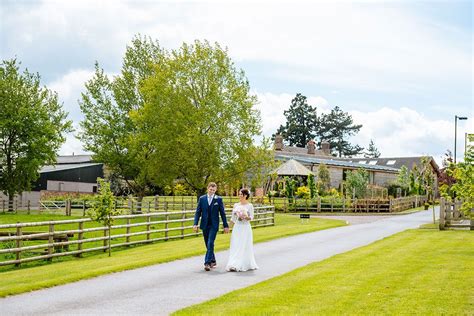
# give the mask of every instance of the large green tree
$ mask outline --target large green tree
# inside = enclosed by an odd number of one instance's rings
[[[208,42],[196,41],[192,44],[184,44],[178,49],[171,51],[166,59],[154,65],[154,73],[145,83],[142,90],[146,100],[144,108],[134,113],[135,120],[141,129],[140,139],[145,143],[151,144],[154,150],[148,158],[156,179],[162,178],[164,173],[168,172],[183,180],[198,193],[204,192],[208,181],[222,182],[233,177],[243,178],[246,171],[262,163],[265,159],[256,159],[256,153],[260,152],[253,144],[253,137],[260,134],[261,126],[259,112],[253,108],[257,101],[256,97],[250,93],[250,87],[243,71],[236,68],[225,49],[216,44],[212,45]],[[270,153],[266,149],[265,156]]]
[[[0,190],[9,197],[9,205],[11,211],[14,195],[30,189],[32,182],[38,178],[40,167],[46,164],[53,164],[56,160],[56,153],[65,140],[64,134],[72,130],[71,121],[67,120],[67,113],[63,111],[62,106],[58,101],[57,94],[45,87],[40,87],[40,74],[33,74],[25,70],[21,73],[19,69],[20,63],[13,59],[4,61],[0,65]]]
[[[346,112],[342,111],[337,105],[330,113],[321,115],[318,119],[318,127],[317,134],[321,141],[326,141],[330,143],[331,150],[332,154],[341,157],[350,157],[359,154],[363,151],[363,148],[357,145],[349,144],[348,137],[357,134],[362,126],[363,125],[354,124],[353,121],[352,116]]]
[[[288,145],[292,146],[305,147],[309,140],[313,139],[316,135],[317,125],[316,107],[311,106],[307,102],[307,97],[298,92],[294,98],[293,98],[289,109],[284,111],[284,114],[286,118],[286,123],[278,128],[277,133],[283,136],[284,140]]]
[[[79,138],[83,141],[85,149],[92,152],[96,160],[105,163],[110,172],[121,181],[125,181],[133,193],[141,199],[151,187],[154,181],[150,174],[149,156],[153,150],[151,146],[138,137],[139,131],[131,116],[132,112],[144,107],[144,98],[140,89],[144,82],[153,72],[153,65],[161,63],[165,55],[158,42],[139,35],[133,38],[131,45],[127,46],[120,74],[112,78],[108,77],[96,62],[94,77],[85,84],[86,89],[79,103],[85,119],[80,123],[82,128]]]

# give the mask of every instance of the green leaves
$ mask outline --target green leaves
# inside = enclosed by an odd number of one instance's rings
[[[356,155],[362,152],[363,148],[357,145],[351,145],[346,139],[350,136],[354,135],[359,132],[362,125],[353,124],[352,116],[346,112],[344,112],[337,106],[328,114],[322,114],[318,119],[318,130],[317,134],[321,139],[330,143],[331,151],[335,154],[340,157],[344,156],[349,157]]]
[[[308,141],[315,138],[317,129],[317,124],[316,107],[308,105],[306,96],[302,95],[301,93],[297,93],[294,99],[293,98],[289,109],[284,111],[284,114],[287,120],[286,125],[279,128],[277,133],[282,135],[285,141],[291,146],[305,147]]]
[[[250,88],[243,71],[237,70],[226,51],[217,44],[212,45],[208,42],[195,41],[194,44],[183,44],[179,49],[171,51],[159,64],[155,64],[153,75],[145,81],[142,90],[146,100],[143,109],[137,112],[134,118],[141,130],[141,137],[154,148],[148,160],[155,166],[154,179],[159,182],[165,179],[166,174],[184,179],[196,192],[202,192],[211,179],[218,182],[234,174],[240,177],[256,160],[254,154],[256,150],[251,139],[260,133],[261,126],[259,114],[252,106],[257,102],[256,97],[250,94]]]
[[[365,169],[361,168],[354,171],[348,171],[346,175],[346,181],[345,179],[346,187],[346,195],[355,195],[356,198],[364,198],[366,193],[368,182],[368,173]]]
[[[83,94],[79,104],[84,115],[85,119],[80,123],[82,130],[79,137],[85,145],[85,149],[94,153],[95,159],[104,162],[112,173],[125,182],[135,195],[144,196],[150,187],[152,182],[149,165],[146,163],[151,149],[148,143],[139,134],[137,123],[133,120],[134,112],[144,108],[144,98],[141,90],[144,80],[148,78],[153,71],[153,65],[160,62],[164,57],[158,42],[138,35],[132,40],[132,44],[127,47],[120,75],[110,79],[96,62],[94,77],[86,83],[86,90]]]
[[[120,212],[115,209],[114,205],[115,201],[115,197],[112,192],[110,188],[110,184],[103,179],[98,177],[98,194],[95,195],[93,200],[92,207],[88,209],[88,214],[91,219],[109,227],[112,225],[114,220],[112,216],[119,215]]]
[[[71,122],[67,120],[67,113],[63,111],[56,94],[45,87],[40,87],[40,75],[32,74],[26,70],[21,74],[19,70],[19,63],[15,59],[3,61],[0,66],[0,189],[12,199],[14,194],[30,189],[32,183],[39,176],[38,171],[42,165],[55,163],[56,152],[65,140],[64,133],[72,131]]]

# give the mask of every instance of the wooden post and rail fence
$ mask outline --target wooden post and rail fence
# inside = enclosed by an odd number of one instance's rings
[[[138,214],[114,216],[114,224],[110,227],[104,226],[88,218],[42,222],[21,223],[0,225],[0,266],[11,265],[19,266],[23,263],[41,260],[51,260],[56,257],[73,256],[81,257],[84,253],[99,251],[107,251],[109,247],[109,234],[112,241],[111,248],[122,247],[188,237],[201,235],[201,232],[196,233],[192,230],[195,210],[187,208],[185,203],[179,211],[163,211]],[[275,213],[274,206],[256,206],[254,220],[250,221],[253,228],[275,225]],[[226,209],[227,216],[229,219],[232,209]]]
[[[444,230],[452,228],[453,229],[467,229],[474,230],[474,209],[470,209],[470,215],[466,215],[461,209],[463,202],[462,200],[457,199],[453,201],[449,201],[444,198],[440,198],[440,210],[439,229]]]

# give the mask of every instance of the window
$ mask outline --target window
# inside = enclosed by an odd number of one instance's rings
[[[369,165],[376,165],[377,164],[377,160],[371,160],[373,161],[369,161]]]
[[[358,162],[361,164],[365,164],[368,162],[366,160],[362,160]]]
[[[389,165],[394,165],[396,162],[396,160],[389,160],[389,162],[388,160],[386,164]]]

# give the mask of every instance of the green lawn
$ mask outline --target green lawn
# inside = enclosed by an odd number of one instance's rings
[[[122,250],[114,250],[111,258],[103,253],[80,259],[72,258],[68,261],[48,264],[39,266],[23,268],[0,272],[0,297],[67,283],[108,273],[126,270],[204,254],[204,244],[201,237],[194,237],[186,239],[164,242]],[[275,226],[254,229],[254,239],[256,243],[292,235],[331,228],[346,225],[343,221],[324,219],[312,219],[307,223],[302,224],[299,218],[284,214],[275,214]],[[230,235],[218,235],[215,246],[216,251],[227,249],[230,241]]]
[[[474,233],[467,231],[440,231],[432,229],[418,229],[403,232],[369,245],[304,267],[244,289],[238,290],[213,300],[178,311],[175,315],[305,315],[309,314],[326,315],[468,315],[474,315]]]

